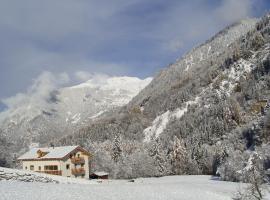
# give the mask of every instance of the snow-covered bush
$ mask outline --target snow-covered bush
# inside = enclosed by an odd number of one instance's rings
[[[222,180],[229,181],[243,181],[244,179],[242,172],[242,171],[245,166],[245,165],[248,155],[243,154],[241,151],[237,150],[235,151],[231,151],[229,154],[229,155],[225,161],[221,165],[218,169],[217,172],[217,174],[219,174]]]

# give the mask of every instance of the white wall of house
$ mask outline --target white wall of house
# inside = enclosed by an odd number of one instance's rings
[[[43,168],[48,165],[54,165],[58,166],[58,170],[62,170],[60,168],[60,161],[56,160],[42,160],[38,161],[23,161],[23,168],[24,170],[35,171],[42,171],[46,170]],[[34,169],[32,170],[29,168],[32,166],[34,166]]]
[[[72,167],[73,169],[73,164],[71,163],[71,159],[67,159],[66,161],[60,161],[60,165],[62,170],[63,168],[62,172],[62,176],[69,177],[74,177],[71,172]],[[67,169],[67,165],[69,165],[69,169]]]

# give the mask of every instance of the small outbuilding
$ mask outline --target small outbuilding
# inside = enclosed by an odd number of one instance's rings
[[[90,175],[90,179],[108,179],[109,173],[102,171],[100,172],[95,172]]]

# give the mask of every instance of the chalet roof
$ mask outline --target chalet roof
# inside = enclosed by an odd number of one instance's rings
[[[18,160],[44,160],[57,159],[61,159],[68,155],[70,153],[78,148],[82,149],[81,147],[77,146],[61,146],[63,147],[58,147],[40,148],[33,148],[18,158]],[[40,151],[46,153],[44,156],[40,157],[38,155],[37,151]]]

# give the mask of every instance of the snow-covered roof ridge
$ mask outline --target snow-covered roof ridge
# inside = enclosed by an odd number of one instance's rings
[[[109,175],[109,173],[104,171],[96,171],[92,174],[94,174],[98,176],[104,176]]]
[[[73,151],[78,148],[79,148],[83,149],[79,146],[62,146],[58,147],[53,147],[37,148],[33,148],[18,158],[18,160],[36,160],[53,159],[61,159]],[[46,153],[44,156],[40,157],[38,155],[37,151],[40,151]]]

